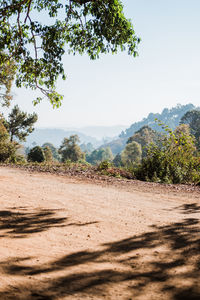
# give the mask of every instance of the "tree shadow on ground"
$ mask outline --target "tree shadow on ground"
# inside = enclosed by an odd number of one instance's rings
[[[0,231],[1,233],[0,237],[23,238],[26,238],[28,235],[45,231],[53,227],[76,226],[85,226],[97,223],[99,222],[94,222],[80,223],[81,222],[73,223],[65,223],[69,218],[59,217],[57,216],[58,210],[56,209],[35,209],[33,212],[24,207],[19,207],[17,208],[12,208],[8,210],[4,210],[0,211]]]
[[[64,226],[63,224],[66,220],[66,218],[56,217],[57,210],[51,209],[37,209],[30,212],[25,210],[21,208],[20,211],[15,209],[0,211],[0,232],[2,232],[1,236],[15,238],[24,238],[31,234],[40,232],[45,231],[53,227],[59,227]]]
[[[159,299],[182,300],[200,300],[200,294],[200,223],[197,218],[186,218],[179,222],[175,222],[164,226],[153,225],[151,230],[143,234],[134,236],[114,242],[108,243],[101,245],[103,250],[93,251],[83,251],[64,256],[57,260],[42,265],[28,265],[28,258],[18,258],[6,261],[0,263],[0,268],[4,274],[23,276],[24,280],[30,276],[43,275],[48,276],[48,279],[42,279],[34,284],[30,285],[26,283],[18,285],[13,288],[9,287],[0,293],[0,299],[39,299],[55,300],[67,297],[74,297],[78,295],[79,299],[89,296],[95,297],[99,299],[106,297],[110,294],[110,298],[114,299]],[[191,206],[184,206],[184,212],[191,211]],[[123,285],[123,290],[126,295],[117,291]],[[193,214],[196,207],[198,211],[198,205],[194,204],[192,211]],[[63,271],[62,275],[57,274],[56,271]],[[157,295],[161,295],[160,299]]]
[[[200,211],[200,205],[199,205],[196,203],[193,203],[189,204],[184,204],[176,208],[180,209],[183,214],[188,214],[199,213]]]

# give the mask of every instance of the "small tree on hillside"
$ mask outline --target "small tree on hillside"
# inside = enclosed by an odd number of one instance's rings
[[[128,144],[134,141],[140,144],[142,148],[142,157],[145,157],[147,153],[148,144],[149,145],[153,143],[158,144],[162,134],[154,130],[150,127],[146,125],[144,126],[134,133],[134,135],[129,138],[127,142],[127,144]]]
[[[36,147],[32,148],[28,154],[28,161],[37,162],[41,163],[41,162],[45,161],[45,155],[43,150],[42,147],[38,146],[34,146]]]
[[[122,163],[126,166],[132,166],[138,164],[141,160],[142,156],[142,152],[141,145],[138,143],[134,141],[132,142],[127,144],[125,148],[122,152],[121,155]]]
[[[188,111],[181,119],[180,124],[188,124],[190,128],[191,134],[194,135],[198,149],[200,149],[200,111],[198,110],[191,110],[193,111]]]
[[[64,138],[64,139],[59,149],[59,152],[61,155],[62,162],[64,162],[67,160],[69,160],[73,162],[77,162],[79,160],[85,159],[85,155],[81,150],[78,144],[79,142],[79,138],[77,135],[73,135],[68,138]]]
[[[122,162],[121,155],[118,153],[113,160],[113,162],[114,166],[119,167],[121,167],[123,163]]]
[[[5,121],[5,126],[10,136],[10,139],[12,142],[14,137],[18,138],[19,141],[25,141],[27,136],[34,130],[33,126],[37,120],[38,118],[36,113],[30,114],[25,113],[27,112],[22,112],[19,108],[17,104],[12,110],[8,117],[8,120]]]
[[[53,157],[54,160],[60,161],[60,156],[56,147],[51,143],[47,142],[48,143],[44,143],[42,146],[42,148],[49,147],[51,150]]]
[[[53,160],[53,155],[51,150],[49,146],[45,146],[43,149],[45,157],[45,160],[48,162],[52,162]]]
[[[92,152],[92,153],[86,156],[86,158],[87,162],[88,162],[95,165],[96,164],[102,163],[101,162],[106,160],[108,161],[112,161],[113,159],[113,155],[111,150],[110,147],[106,147],[108,148],[103,148],[97,149],[93,151]]]

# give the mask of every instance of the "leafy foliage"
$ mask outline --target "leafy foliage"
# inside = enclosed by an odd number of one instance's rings
[[[113,164],[117,167],[121,167],[123,165],[121,157],[122,156],[118,153],[114,158],[113,160]]]
[[[94,165],[97,164],[99,164],[104,161],[112,161],[113,159],[113,155],[111,149],[108,147],[104,148],[106,149],[102,148],[94,150],[91,154],[86,155],[86,158],[87,162],[88,162]]]
[[[139,40],[136,36],[131,22],[125,18],[120,0],[66,0],[65,3],[61,0],[54,0],[50,1],[44,0],[4,0],[0,2],[0,62],[3,60],[2,53],[6,54],[6,61],[14,60],[16,67],[16,83],[18,87],[24,86],[33,89],[39,89],[43,95],[47,97],[54,106],[59,106],[63,97],[57,93],[55,83],[59,76],[65,77],[62,61],[62,57],[66,50],[70,53],[87,53],[91,59],[95,59],[99,57],[100,53],[115,53],[119,50],[123,51],[127,50],[130,55],[137,56],[137,47]],[[35,100],[35,104],[41,101],[41,96]]]
[[[59,149],[59,154],[61,154],[61,155],[62,162],[66,162],[64,161],[69,160],[73,162],[76,162],[80,160],[85,158],[85,156],[83,152],[81,150],[78,144],[79,143],[79,139],[77,135],[73,135],[68,138],[64,138],[64,139]]]
[[[37,146],[36,146],[32,148],[28,154],[28,161],[34,162],[38,162],[40,163],[44,161],[45,161],[45,154],[42,148],[43,147]]]
[[[86,144],[86,143],[81,144],[80,147],[83,152],[88,153],[92,153],[90,152],[94,151],[94,147],[93,147],[92,143],[89,142],[89,143]]]
[[[53,160],[53,155],[50,147],[49,146],[45,146],[43,149],[45,157],[45,161],[52,162]]]
[[[16,70],[15,64],[12,58],[9,61],[4,52],[1,52],[0,55],[0,100],[2,105],[5,106],[9,106],[12,98],[11,92],[11,88],[14,78]]]
[[[112,165],[110,162],[111,161],[104,160],[106,161],[103,161],[99,164],[97,169],[100,170],[100,171],[109,169]]]
[[[9,139],[9,135],[3,123],[3,120],[0,120],[0,162],[10,161],[14,161],[16,157],[16,152],[18,148],[18,144],[14,142],[10,142]]]
[[[53,159],[59,161],[60,161],[60,156],[56,147],[51,143],[44,143],[42,146],[42,148],[46,148],[46,147],[50,148],[51,152],[53,156]]]
[[[189,104],[185,105],[178,105],[175,107],[170,108],[172,109],[165,108],[160,115],[160,113],[150,113],[147,117],[142,119],[141,121],[133,123],[133,124],[119,135],[119,138],[103,145],[101,146],[104,147],[110,147],[114,155],[115,155],[122,152],[125,147],[127,142],[129,138],[133,137],[136,133],[140,133],[139,135],[143,134],[143,133],[139,131],[143,131],[142,128],[147,126],[151,128],[151,130],[154,130],[156,135],[158,134],[159,135],[160,134],[155,132],[163,132],[163,130],[155,121],[156,118],[162,121],[162,123],[166,124],[167,125],[173,130],[178,126],[182,116],[188,111],[189,111],[195,108],[196,107],[192,104]],[[135,139],[135,141],[140,143],[143,141]],[[143,157],[145,154],[145,149],[141,149],[143,150]],[[149,132],[149,135],[151,135],[151,132]],[[142,146],[143,148],[143,144],[142,142]]]
[[[139,130],[144,126],[148,125],[150,127],[154,130],[159,131],[163,131],[161,127],[155,122],[155,118],[159,120],[163,123],[167,125],[173,130],[178,126],[183,115],[187,112],[195,108],[193,104],[182,105],[178,104],[177,106],[170,109],[167,108],[163,109],[162,113],[150,113],[147,117],[140,121],[132,124],[129,128],[124,131],[126,132],[122,132],[120,136],[122,138],[128,138],[132,136]]]
[[[193,137],[189,133],[188,128],[184,125],[180,125],[174,132],[167,127],[164,127],[168,134],[163,141],[161,146],[153,144],[149,146],[147,153],[147,157],[143,159],[141,164],[135,174],[139,180],[140,179],[150,181],[164,182],[169,183],[188,183],[195,182],[199,181],[199,158],[195,157],[195,153],[196,149],[194,145],[194,141]]]
[[[0,141],[4,141],[8,140],[9,136],[9,135],[4,125],[4,120],[3,115],[0,120]]]
[[[8,118],[7,122],[5,119],[5,126],[7,129],[10,136],[10,139],[12,142],[14,137],[18,138],[19,141],[25,141],[27,136],[34,130],[33,126],[37,120],[37,114],[33,113],[34,114],[27,114],[26,112],[22,112],[19,108],[17,104],[12,110],[8,117]]]
[[[134,141],[133,141],[129,143],[128,143],[125,148],[122,152],[121,154],[121,158],[123,165],[132,167],[133,166],[138,164],[141,160],[142,156],[142,152],[141,145],[138,143]]]
[[[131,143],[134,141],[141,145],[142,149],[142,157],[145,157],[147,152],[148,145],[154,143],[154,144],[158,144],[159,143],[162,136],[161,133],[157,132],[149,127],[150,126],[145,125],[140,129],[132,136],[128,139],[127,144]]]
[[[192,111],[188,111],[181,119],[180,123],[183,124],[188,124],[190,128],[191,134],[194,135],[196,142],[196,144],[199,150],[200,150],[200,111],[198,110],[190,110]]]

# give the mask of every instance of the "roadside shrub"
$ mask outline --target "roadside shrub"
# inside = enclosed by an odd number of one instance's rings
[[[13,142],[1,141],[0,144],[0,162],[12,162],[16,156],[16,153],[18,144]]]
[[[45,161],[45,155],[43,150],[42,147],[38,146],[34,146],[36,147],[32,148],[28,154],[28,161],[34,162],[38,162],[40,163],[44,161]]]
[[[123,168],[120,168],[113,166],[113,164],[108,161],[102,161],[97,168],[97,172],[98,171],[103,175],[110,176],[118,178],[122,178],[133,179],[134,177],[133,172],[129,172],[129,171]]]
[[[108,160],[104,160],[106,161],[103,161],[98,165],[97,170],[101,171],[102,170],[106,170],[112,166],[112,165]]]
[[[16,157],[14,159],[14,163],[23,164],[25,164],[27,162],[25,157],[22,155],[16,155]]]
[[[187,132],[185,126],[183,129],[180,125],[174,132],[167,128],[168,135],[162,142],[161,146],[152,145],[148,146],[147,157],[143,159],[141,165],[135,170],[135,174],[138,179],[148,181],[171,183],[194,183],[198,182],[200,177],[199,168],[199,159],[195,155],[196,149],[194,145],[194,140],[192,136]]]

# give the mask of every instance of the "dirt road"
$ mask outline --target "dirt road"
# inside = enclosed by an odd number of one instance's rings
[[[154,300],[158,299],[185,300],[200,300],[200,192],[178,191],[162,188],[145,189],[145,185],[138,183],[132,186],[120,185],[116,186],[96,184],[82,180],[53,175],[34,173],[4,167],[0,169],[0,299],[26,300],[45,299],[49,300],[66,299],[137,299]]]

